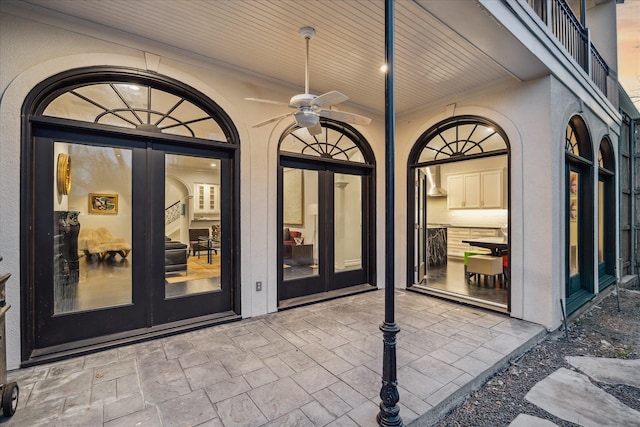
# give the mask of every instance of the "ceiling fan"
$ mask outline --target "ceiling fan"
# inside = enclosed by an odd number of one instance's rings
[[[246,100],[288,106],[296,111],[277,116],[256,124],[252,127],[259,127],[278,120],[288,116],[293,116],[297,125],[307,128],[311,135],[317,135],[321,133],[322,129],[319,121],[320,117],[324,117],[351,124],[366,125],[370,124],[371,120],[370,118],[352,113],[345,112],[328,109],[324,109],[348,100],[347,96],[337,91],[331,91],[318,96],[309,93],[309,42],[315,35],[315,30],[311,27],[302,27],[300,33],[306,42],[305,83],[305,93],[296,95],[291,98],[288,104],[284,102],[254,98],[245,98]]]

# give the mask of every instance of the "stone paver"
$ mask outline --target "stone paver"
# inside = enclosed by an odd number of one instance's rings
[[[553,427],[558,425],[550,421],[526,414],[519,414],[509,425],[509,427]]]
[[[140,425],[149,426],[196,425],[216,427],[245,426],[374,426],[378,409],[382,367],[382,335],[378,328],[384,314],[384,291],[377,291],[339,299],[159,339],[50,364],[9,372],[9,379],[18,381],[21,391],[19,406],[14,417],[6,421],[7,426],[41,425],[123,426]],[[546,332],[543,327],[494,313],[399,290],[396,300],[397,321],[401,331],[397,338],[397,357],[401,415],[406,424],[414,420],[418,423],[432,411],[442,412],[450,395],[470,392],[479,371],[484,375],[498,370],[509,360],[534,345]]]
[[[583,357],[566,357],[567,362],[596,381],[611,384],[622,384],[638,388],[640,388],[640,359],[631,360],[607,358]]]
[[[556,371],[535,385],[525,396],[527,400],[554,415],[563,419],[585,427],[623,426],[630,427],[640,427],[640,413],[628,407],[615,398],[591,383],[587,377],[581,374],[561,367]]]

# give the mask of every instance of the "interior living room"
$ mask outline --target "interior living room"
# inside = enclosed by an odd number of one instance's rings
[[[58,314],[131,304],[132,300],[132,265],[137,252],[132,244],[131,215],[131,189],[132,159],[130,150],[56,142],[55,146],[56,156],[57,181],[55,186],[54,229],[58,229],[54,269],[56,278],[54,311]],[[165,255],[165,298],[170,299],[187,295],[220,290],[220,230],[219,161],[185,156],[169,155],[166,162]],[[73,185],[71,185],[71,159],[73,159]]]

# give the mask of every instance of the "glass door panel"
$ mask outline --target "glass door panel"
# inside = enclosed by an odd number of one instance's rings
[[[33,348],[41,349],[145,327],[144,288],[145,269],[141,265],[146,258],[145,222],[140,216],[146,202],[146,195],[137,184],[136,176],[146,174],[145,150],[138,147],[125,146],[128,141],[110,139],[111,144],[92,144],[91,138],[68,131],[62,136],[49,130],[47,135],[36,135],[33,154],[36,167],[33,177],[35,197],[32,202],[34,259],[33,263],[34,311]]]
[[[132,303],[132,208],[132,151],[127,149],[54,142],[55,176],[53,182],[53,281],[54,315],[119,306]]]
[[[231,261],[232,243],[229,238],[231,217],[231,192],[223,190],[230,187],[230,177],[226,172],[230,166],[230,159],[210,156],[211,150],[190,149],[155,144],[151,157],[153,182],[163,183],[156,187],[150,208],[151,234],[154,243],[151,249],[151,264],[152,274],[150,286],[153,303],[153,321],[155,325],[179,321],[204,316],[217,316],[221,313],[230,311],[232,307],[231,274],[233,266]]]
[[[427,212],[426,208],[427,174],[421,169],[416,169],[416,182],[414,202],[415,203],[414,210],[414,254],[415,258],[414,263],[414,271],[415,275],[414,280],[414,284],[423,284],[426,282],[427,268]]]
[[[165,299],[176,298],[197,294],[221,291],[221,217],[224,209],[221,205],[221,184],[220,176],[221,160],[171,154],[167,154],[165,158],[164,231],[165,248],[164,261],[165,286],[164,291]],[[194,197],[190,203],[190,189]],[[193,186],[192,190],[186,186]]]
[[[569,215],[569,265],[570,277],[579,274],[579,252],[578,248],[579,242],[579,235],[578,231],[579,217],[579,193],[577,190],[579,187],[579,173],[571,170],[570,175]]]
[[[362,259],[362,176],[336,173],[334,179],[334,272],[338,273],[346,271],[361,269],[363,264]]]
[[[604,241],[605,243],[605,184],[601,179],[598,182],[598,263],[604,264],[605,260],[604,256],[605,246]]]
[[[283,257],[282,266],[282,276],[284,281],[293,280],[318,276],[323,260],[319,259],[321,248],[318,239],[318,215],[319,211],[318,198],[318,171],[289,168],[283,168],[283,229],[282,252]]]
[[[279,301],[336,290],[367,283],[367,258],[365,238],[363,231],[366,216],[364,210],[365,176],[328,170],[302,169],[291,167],[282,167],[282,219],[283,239],[280,247],[281,259],[281,281],[278,288]]]

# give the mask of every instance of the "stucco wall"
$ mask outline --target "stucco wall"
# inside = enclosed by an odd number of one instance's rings
[[[552,148],[550,131],[550,76],[526,83],[508,82],[459,100],[452,100],[443,105],[415,112],[399,120],[399,138],[407,142],[398,155],[398,176],[406,176],[407,168],[406,160],[412,144],[423,132],[438,122],[455,115],[477,115],[494,121],[506,132],[511,149],[510,199],[511,231],[511,290],[512,316],[540,323],[548,327],[554,326],[550,297],[553,287],[558,285],[558,278],[553,276],[554,259],[557,259],[557,245],[553,245],[552,236],[559,233],[539,233],[553,227],[552,214],[558,207],[554,205],[550,196],[559,185],[557,168],[557,151]],[[397,232],[406,235],[406,215],[397,219]],[[397,199],[398,205],[406,204],[406,191],[401,191]],[[401,280],[406,280],[406,273]]]
[[[612,69],[613,73],[618,69],[617,46],[616,17],[616,6],[617,2],[614,0],[608,0],[588,9],[586,14],[587,18],[587,28],[589,29],[592,42],[609,67]]]
[[[277,198],[276,193],[277,140],[289,122],[285,120],[274,125],[252,128],[252,124],[286,111],[269,106],[245,101],[244,97],[253,97],[285,100],[304,88],[281,86],[239,71],[224,68],[135,40],[123,40],[120,36],[99,33],[95,30],[68,25],[69,31],[3,13],[0,17],[0,46],[2,58],[12,58],[0,62],[0,179],[3,184],[0,188],[0,235],[0,253],[4,258],[0,268],[13,274],[7,285],[7,300],[13,305],[7,316],[7,352],[9,369],[17,367],[20,360],[20,209],[20,112],[25,97],[36,84],[57,73],[78,67],[108,65],[146,69],[174,78],[199,90],[219,104],[230,116],[238,130],[241,142],[241,284],[242,316],[247,317],[277,310],[277,277],[276,246],[282,231],[276,229]],[[372,125],[359,130],[372,146],[375,157],[381,159],[384,152],[382,141],[383,122],[382,117],[346,104],[345,109],[374,118]],[[383,277],[384,266],[383,235],[378,233],[378,278]],[[384,198],[384,173],[378,170],[376,188],[378,201]],[[384,223],[384,209],[378,207],[376,227],[380,230]],[[255,292],[255,281],[263,281],[263,292]],[[79,33],[93,34],[88,37]]]
[[[241,286],[242,316],[249,317],[277,310],[277,246],[282,234],[276,223],[277,201],[277,140],[290,122],[286,120],[258,128],[251,128],[252,124],[284,112],[278,107],[244,101],[245,97],[286,100],[303,88],[284,86],[173,51],[118,35],[101,33],[97,29],[75,28],[76,24],[66,24],[68,31],[3,13],[0,17],[0,51],[2,58],[12,58],[0,62],[0,198],[0,252],[5,258],[0,268],[13,274],[7,286],[7,299],[13,306],[7,316],[7,352],[9,369],[17,367],[20,360],[20,140],[21,108],[25,97],[36,84],[59,72],[84,66],[109,65],[146,69],[177,79],[209,96],[228,113],[239,132],[241,143]],[[564,288],[564,202],[562,190],[564,183],[564,129],[570,115],[582,110],[595,136],[608,131],[616,142],[614,126],[605,124],[598,109],[593,112],[579,103],[576,96],[551,76],[529,82],[506,82],[486,90],[442,102],[397,118],[396,156],[395,287],[405,287],[407,283],[406,256],[407,215],[406,184],[408,154],[417,138],[432,125],[454,115],[478,115],[496,122],[507,134],[511,148],[510,171],[512,315],[553,328],[560,324],[559,300]],[[384,117],[346,104],[345,109],[374,118],[372,124],[358,129],[371,144],[376,160],[376,235],[377,286],[384,287],[385,225]],[[262,292],[255,292],[255,281],[263,282]]]

